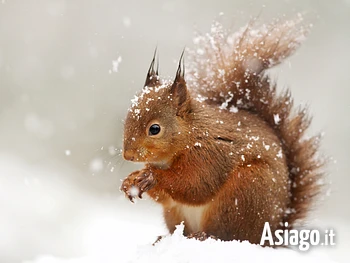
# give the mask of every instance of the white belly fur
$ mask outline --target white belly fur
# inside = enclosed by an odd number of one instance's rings
[[[185,223],[185,227],[187,225],[191,231],[192,232],[196,232],[201,231],[201,229],[202,219],[205,211],[208,206],[206,203],[206,205],[198,206],[190,206],[176,203],[175,206],[177,206],[181,214],[183,215]]]

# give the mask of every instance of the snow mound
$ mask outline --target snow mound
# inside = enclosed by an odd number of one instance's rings
[[[0,218],[0,263],[96,263],[171,262],[270,262],[299,262],[332,262],[325,250],[315,248],[307,252],[294,251],[290,249],[282,248],[277,249],[265,248],[245,242],[234,241],[226,242],[210,239],[202,242],[192,239],[188,239],[183,236],[184,225],[179,225],[173,235],[167,235],[156,245],[152,246],[158,235],[166,233],[160,207],[146,198],[132,205],[123,195],[94,195],[79,188],[70,180],[77,172],[61,163],[53,165],[33,165],[22,159],[14,158],[0,152],[0,206],[2,210]]]
[[[59,259],[52,256],[42,256],[33,261],[26,261],[22,263],[97,263],[102,262],[106,263],[113,262],[144,262],[161,263],[165,262],[169,263],[196,262],[258,262],[262,263],[285,262],[283,263],[294,262],[302,263],[305,262],[334,262],[327,258],[327,256],[323,254],[303,253],[284,248],[275,249],[251,244],[247,241],[234,241],[226,242],[212,239],[208,239],[202,242],[194,239],[188,239],[183,236],[184,225],[179,225],[173,235],[169,235],[165,237],[159,242],[153,246],[149,244],[137,247],[136,251],[132,254],[127,253],[121,246],[115,248],[115,255],[106,259],[106,254],[99,257],[85,257],[73,259]],[[137,238],[134,239],[137,243]]]

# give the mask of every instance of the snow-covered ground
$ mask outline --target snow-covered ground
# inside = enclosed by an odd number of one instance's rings
[[[37,260],[26,262],[27,263],[88,263],[111,262],[144,262],[161,263],[166,262],[170,263],[189,262],[264,262],[268,263],[275,262],[284,262],[288,263],[303,262],[333,262],[327,255],[320,253],[309,255],[295,252],[289,249],[281,249],[263,248],[257,245],[253,245],[246,241],[242,242],[235,241],[227,242],[216,241],[211,239],[201,242],[196,240],[184,238],[182,234],[183,229],[183,225],[180,225],[172,236],[168,236],[163,240],[154,246],[149,244],[145,245],[141,245],[136,242],[132,243],[127,242],[115,249],[104,253],[95,254],[90,256],[73,259],[58,259],[51,256],[40,256]]]
[[[333,248],[320,249],[314,248],[308,252],[301,252],[283,248],[277,249],[265,248],[245,242],[223,242],[209,239],[203,242],[186,239],[182,234],[183,226],[179,226],[174,235],[168,235],[153,247],[152,244],[158,236],[167,234],[161,215],[160,207],[147,198],[132,205],[118,190],[114,195],[101,196],[85,192],[68,179],[77,172],[61,163],[46,166],[29,164],[23,160],[0,153],[0,205],[1,209],[0,226],[0,262],[51,263],[150,262],[286,262],[336,262],[340,259],[329,253]]]

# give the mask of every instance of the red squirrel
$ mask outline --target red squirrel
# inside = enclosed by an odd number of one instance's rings
[[[223,240],[247,240],[252,243],[260,243],[265,221],[270,223],[271,231],[285,228],[285,221],[291,229],[297,220],[304,219],[320,187],[317,181],[323,175],[319,168],[323,165],[316,157],[320,137],[305,138],[304,134],[311,122],[305,109],[295,110],[289,90],[279,95],[276,91],[276,85],[271,79],[266,70],[278,64],[294,52],[309,29],[299,21],[277,21],[257,28],[253,22],[234,34],[227,32],[216,22],[210,34],[195,36],[196,49],[189,51],[190,66],[186,73],[182,53],[174,81],[159,78],[154,56],[147,74],[145,85],[140,94],[133,100],[125,121],[123,155],[126,160],[146,163],[143,169],[132,173],[124,179],[121,189],[131,201],[146,192],[154,200],[162,205],[165,221],[171,234],[177,225],[184,221],[184,235],[201,239],[211,236]]]

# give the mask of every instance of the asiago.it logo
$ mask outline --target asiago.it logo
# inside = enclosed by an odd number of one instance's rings
[[[298,246],[299,250],[304,251],[309,250],[310,246],[315,246],[319,245],[324,246],[335,246],[335,234],[333,229],[329,229],[322,231],[316,229],[312,230],[307,229],[299,230],[294,229],[290,230],[287,229],[289,223],[285,223],[285,230],[279,229],[272,233],[269,222],[265,222],[263,231],[260,242],[260,245],[264,245],[268,244],[271,246]]]

